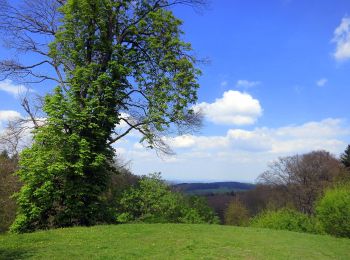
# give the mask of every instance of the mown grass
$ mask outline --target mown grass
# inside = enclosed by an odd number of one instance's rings
[[[140,259],[350,259],[350,239],[343,239],[326,236],[264,229],[244,228],[227,226],[211,225],[156,224],[132,224],[124,225],[97,226],[88,228],[81,227],[53,230],[20,235],[0,235],[0,259]]]

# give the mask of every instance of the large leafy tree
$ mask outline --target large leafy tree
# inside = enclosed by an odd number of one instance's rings
[[[34,140],[31,147],[23,151],[20,157],[20,169],[17,173],[25,184],[18,195],[19,212],[12,228],[17,232],[31,231],[35,229],[76,225],[90,225],[103,220],[103,193],[106,188],[112,167],[113,151],[112,144],[133,130],[139,131],[143,135],[142,141],[152,148],[157,148],[166,152],[168,147],[162,142],[161,134],[171,132],[175,129],[185,132],[198,123],[197,116],[189,107],[196,101],[197,79],[200,72],[194,65],[196,60],[191,54],[191,46],[181,40],[181,21],[175,17],[169,7],[176,3],[196,4],[200,1],[185,1],[151,0],[147,1],[115,0],[84,0],[50,1],[24,1],[30,17],[23,15],[17,8],[6,5],[8,11],[2,23],[8,30],[15,21],[17,34],[24,38],[21,44],[35,52],[42,46],[33,41],[32,46],[25,41],[27,36],[26,32],[48,35],[53,39],[46,51],[38,54],[44,55],[46,59],[34,65],[25,65],[10,61],[2,61],[0,68],[5,76],[20,75],[36,77],[41,80],[54,80],[59,83],[53,93],[46,95],[43,104],[46,120],[44,125],[35,124]],[[41,65],[51,65],[58,76],[54,78],[49,74],[44,76],[35,71]],[[115,132],[115,125],[125,125],[124,132]],[[55,15],[46,15],[51,11],[41,9],[48,4]],[[35,119],[27,105],[27,110],[35,123]],[[33,10],[36,2],[39,9]],[[23,18],[27,24],[22,24]],[[31,17],[38,20],[33,22]]]

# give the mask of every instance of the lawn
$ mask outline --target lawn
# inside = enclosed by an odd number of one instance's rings
[[[328,236],[306,234],[284,231],[213,225],[152,224],[130,224],[126,225],[95,226],[88,228],[83,227],[52,230],[20,235],[0,235],[0,259],[140,259],[350,259],[350,239],[341,239]]]

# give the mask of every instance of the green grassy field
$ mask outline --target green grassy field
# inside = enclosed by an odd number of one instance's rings
[[[153,224],[132,224],[126,225],[97,226],[89,228],[71,228],[46,231],[20,235],[0,235],[0,259],[141,259],[350,259],[350,239],[341,239],[328,236],[306,234],[284,231],[212,225]]]

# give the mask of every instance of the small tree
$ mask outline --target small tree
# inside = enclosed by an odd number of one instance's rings
[[[342,155],[340,156],[340,160],[341,162],[344,166],[345,167],[349,170],[350,170],[350,145],[348,145],[346,149]]]
[[[233,199],[230,203],[228,207],[225,212],[225,224],[227,225],[244,226],[248,225],[249,221],[249,213],[245,206],[237,199]]]

